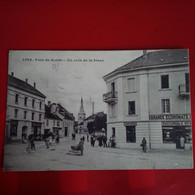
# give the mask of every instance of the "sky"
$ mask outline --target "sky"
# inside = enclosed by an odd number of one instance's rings
[[[97,113],[102,111],[107,114],[107,105],[103,101],[103,94],[106,93],[106,84],[102,77],[116,69],[142,55],[143,51],[142,50],[132,51],[76,51],[32,51],[28,50],[24,51],[11,50],[9,53],[9,58],[8,73],[13,72],[15,77],[25,81],[27,78],[29,84],[33,85],[36,81],[36,88],[47,97],[46,102],[50,101],[53,103],[60,103],[71,113],[73,113],[76,120],[78,119],[78,113],[80,108],[81,96],[83,99],[84,109],[87,117],[92,114],[92,102],[94,102],[94,112]]]

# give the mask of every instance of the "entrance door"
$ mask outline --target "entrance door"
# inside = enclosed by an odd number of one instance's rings
[[[26,139],[27,137],[28,127],[27,126],[23,126],[22,129],[22,139]]]
[[[64,134],[65,132],[65,137],[69,136],[68,135],[68,127],[65,127],[65,131]]]
[[[183,147],[182,145],[181,147],[180,140],[181,137],[185,138],[185,130],[184,129],[180,129],[175,131],[176,143],[176,148],[178,149],[182,149]]]

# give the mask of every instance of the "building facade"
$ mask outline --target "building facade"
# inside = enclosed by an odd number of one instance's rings
[[[67,137],[71,136],[74,131],[74,121],[75,119],[72,113],[68,112],[62,105],[58,103],[59,104],[53,103],[51,104],[50,100],[48,103],[48,107],[50,108],[50,113],[57,118],[59,119],[57,120],[61,120],[61,122],[57,122],[60,124],[60,127],[58,127],[59,131],[58,133],[60,136],[61,137]],[[56,126],[55,128],[57,128]],[[62,126],[61,124],[62,123]]]
[[[115,135],[117,145],[118,147],[139,148],[143,137],[145,137],[149,148],[161,148],[168,149],[181,148],[178,144],[178,140],[181,136],[185,138],[186,148],[192,148],[191,140],[192,136],[191,125],[190,88],[189,81],[189,67],[188,50],[179,50],[169,50],[149,52],[144,51],[143,56],[140,57],[117,69],[103,77],[106,82],[107,88],[107,93],[103,95],[103,99],[107,104],[108,113],[107,130],[108,137]]]
[[[28,82],[28,80],[24,81],[21,80],[15,77],[14,76],[12,72],[12,75],[8,75],[7,101],[6,124],[6,135],[5,135],[8,140],[22,140],[22,138],[26,137],[30,134],[32,133],[36,137],[43,133],[44,129],[44,122],[45,104],[45,100],[46,96],[36,89],[36,84],[35,82],[33,87]]]
[[[59,117],[57,116],[55,112],[51,112],[51,106],[47,105],[45,105],[45,124],[44,135],[46,135],[50,132],[54,134],[55,135],[63,136],[62,135],[63,120]]]

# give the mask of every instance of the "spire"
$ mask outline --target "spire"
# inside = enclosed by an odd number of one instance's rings
[[[81,105],[79,113],[85,113],[83,105],[83,98],[81,96]]]

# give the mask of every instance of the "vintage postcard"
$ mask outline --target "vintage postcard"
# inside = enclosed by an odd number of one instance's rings
[[[193,163],[190,88],[189,55],[188,49],[173,49],[171,50],[154,50],[94,51],[21,51],[13,50],[9,51],[9,58],[7,92],[7,104],[4,155],[4,171],[37,171],[60,170],[123,170],[146,169],[193,169]]]

